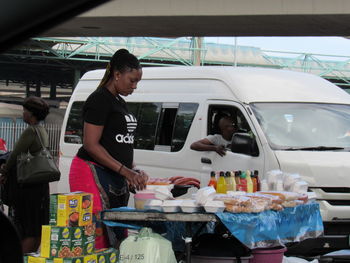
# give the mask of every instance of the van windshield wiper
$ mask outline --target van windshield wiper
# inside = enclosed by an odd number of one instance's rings
[[[333,147],[321,146],[318,146],[314,147],[292,147],[284,149],[284,150],[293,151],[301,150],[310,151],[321,151],[338,150],[344,150],[344,148],[343,147],[339,147],[331,146]]]

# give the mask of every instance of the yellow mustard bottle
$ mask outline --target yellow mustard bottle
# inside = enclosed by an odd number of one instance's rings
[[[219,178],[217,182],[217,186],[216,191],[218,193],[226,194],[227,192],[227,187],[225,177],[225,173],[222,171],[221,170]]]
[[[247,170],[246,173],[247,190],[247,193],[253,193],[253,182],[251,176],[251,171]]]
[[[235,180],[230,171],[227,171],[225,175],[226,187],[227,191],[235,191]]]

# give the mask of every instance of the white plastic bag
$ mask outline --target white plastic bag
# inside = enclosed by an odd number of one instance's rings
[[[177,262],[173,251],[171,242],[166,239],[157,233],[153,233],[152,229],[148,228],[142,228],[136,236],[130,236],[123,241],[120,246],[120,250],[119,263],[175,263]]]
[[[283,256],[283,260],[282,263],[316,263],[320,262],[316,259],[315,259],[312,261],[311,262],[301,258],[295,257],[289,257]]]

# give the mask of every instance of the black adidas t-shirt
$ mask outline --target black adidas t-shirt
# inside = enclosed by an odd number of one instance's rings
[[[128,112],[125,101],[119,96],[116,97],[105,88],[99,88],[90,95],[84,104],[83,109],[83,121],[91,124],[104,126],[100,141],[100,143],[108,152],[111,156],[129,168],[132,168],[133,154],[134,130],[136,129],[137,123],[136,118]],[[88,161],[98,162],[92,158],[82,146],[79,150],[77,156]]]

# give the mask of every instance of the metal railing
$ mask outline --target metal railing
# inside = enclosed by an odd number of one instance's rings
[[[0,139],[1,137],[4,141],[5,140],[8,151],[12,151],[14,147],[15,144],[21,135],[24,130],[28,127],[28,125],[24,123],[0,123]],[[49,147],[48,147],[54,157],[58,157],[59,155],[59,140],[60,136],[61,126],[57,124],[53,124],[49,123],[50,124],[43,124],[46,129],[49,135]]]

